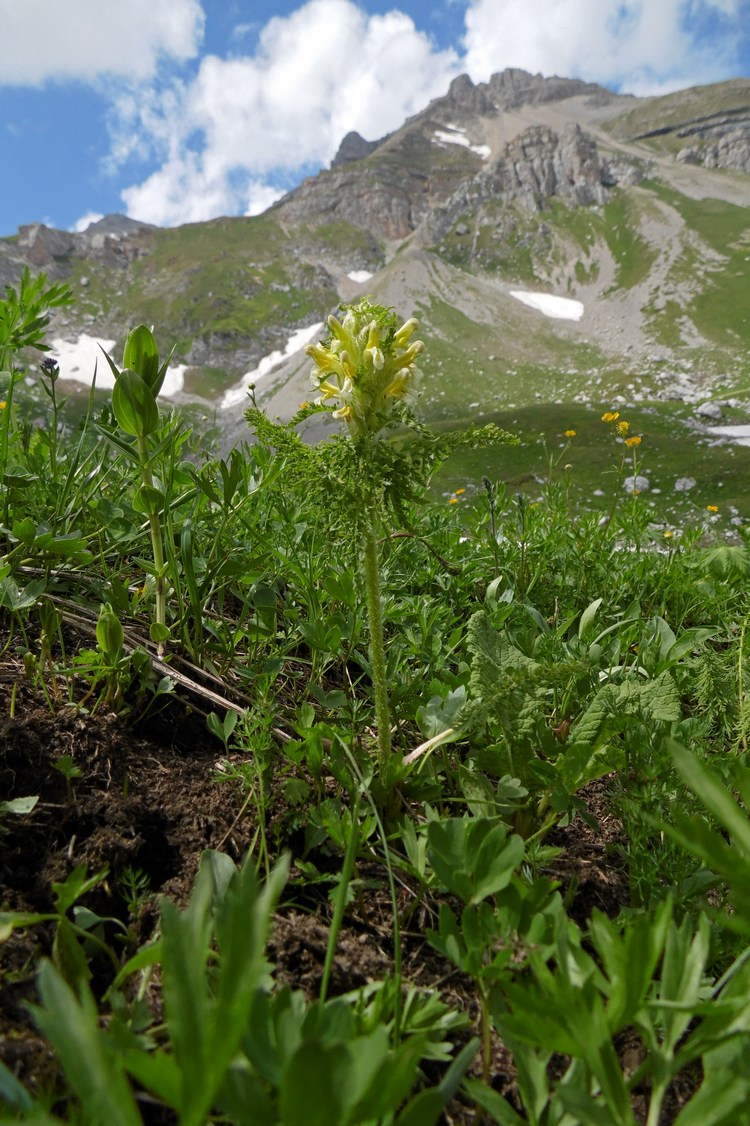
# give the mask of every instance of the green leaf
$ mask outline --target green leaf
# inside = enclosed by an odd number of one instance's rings
[[[283,1074],[280,1086],[279,1113],[284,1126],[342,1126],[346,1122],[345,1111],[345,1095],[352,1063],[350,1053],[345,1045],[311,1041],[300,1045],[291,1057]]]
[[[36,523],[28,516],[21,520],[15,521],[12,526],[12,536],[20,542],[28,545],[33,543],[36,536]]]
[[[34,1101],[26,1089],[9,1070],[0,1059],[0,1099],[11,1109],[20,1112],[29,1112],[34,1110]]]
[[[643,704],[648,710],[652,719],[665,722],[678,722],[682,717],[682,709],[679,691],[672,675],[669,671],[665,670],[655,680],[645,682],[641,688]]]
[[[68,1081],[80,1100],[88,1121],[106,1123],[110,1126],[142,1126],[142,1120],[120,1062],[107,1050],[99,1028],[99,1018],[92,995],[86,986],[82,986],[79,1000],[51,963],[46,959],[41,962],[38,980],[42,1006],[33,1008],[35,1019],[41,1030],[54,1047]]]
[[[158,375],[159,365],[158,349],[152,331],[145,325],[141,324],[131,331],[126,341],[123,356],[123,368],[135,371],[147,385],[155,398],[158,391],[155,386]]]
[[[27,796],[0,802],[0,813],[11,813],[19,816],[27,814],[33,810],[39,800],[39,796]]]
[[[145,437],[157,428],[159,419],[156,401],[148,385],[136,372],[126,369],[119,375],[112,392],[112,407],[119,426],[126,433],[136,437]]]
[[[132,503],[133,509],[140,514],[148,516],[157,515],[163,511],[165,500],[164,493],[159,489],[151,485],[145,484],[139,487],[134,493]]]
[[[527,1126],[527,1119],[520,1116],[507,1101],[496,1091],[477,1079],[470,1078],[465,1081],[464,1086],[470,1097],[484,1110],[491,1116],[493,1121],[501,1126]]]
[[[683,780],[724,827],[729,832],[733,845],[742,856],[747,865],[750,861],[750,819],[740,808],[729,793],[716,778],[697,758],[676,742],[670,741],[668,745],[677,770]]]
[[[447,889],[457,895],[466,903],[476,903],[509,885],[516,867],[522,862],[525,845],[519,836],[508,837],[507,826],[488,818],[461,819],[456,818],[430,822],[428,829],[428,858],[436,874]]]
[[[93,975],[89,965],[87,956],[79,942],[74,928],[67,918],[61,918],[57,925],[53,947],[53,959],[64,980],[78,991],[81,986],[89,982]]]
[[[600,597],[589,604],[582,614],[579,622],[578,637],[583,640],[592,633],[596,616],[603,599]]]

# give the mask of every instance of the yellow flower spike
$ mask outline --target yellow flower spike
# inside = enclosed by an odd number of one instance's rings
[[[417,329],[419,321],[415,318],[410,318],[402,325],[394,335],[393,342],[396,347],[405,347],[407,342],[413,333]]]
[[[379,328],[376,321],[373,320],[369,325],[367,337],[367,342],[364,351],[370,358],[374,368],[378,371],[382,370],[385,362],[385,357],[379,345]]]
[[[334,364],[338,364],[338,359],[331,351],[320,344],[309,344],[304,348],[305,353],[310,356],[321,370],[331,370]]]
[[[425,347],[424,341],[416,341],[399,357],[395,358],[394,364],[398,368],[405,367],[411,365],[416,358],[423,352]]]
[[[352,409],[349,404],[345,404],[344,406],[332,412],[332,417],[337,419],[348,420],[352,415]]]
[[[717,513],[719,510],[718,506],[714,505],[707,505],[706,508],[707,511],[713,513]]]
[[[342,370],[347,379],[352,380],[356,374],[357,370],[357,366],[355,362],[352,361],[349,351],[342,351],[339,358]]]
[[[341,346],[353,355],[357,355],[358,351],[352,331],[355,327],[354,319],[348,312],[342,324],[335,316],[331,315],[327,318],[327,323],[333,337],[340,342]]]
[[[576,436],[577,432],[575,429],[568,429],[563,432],[566,438],[572,438]]]
[[[404,397],[409,390],[410,372],[407,370],[398,373],[392,381],[386,388],[384,393],[386,397],[390,397],[398,399]]]
[[[327,381],[323,381],[317,386],[321,393],[321,395],[318,402],[324,401],[330,398],[338,397],[340,393],[340,388]]]
[[[633,436],[625,439],[624,444],[628,447],[634,447],[640,445],[642,438],[639,436]]]

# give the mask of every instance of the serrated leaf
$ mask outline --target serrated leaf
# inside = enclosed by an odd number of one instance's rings
[[[643,705],[648,711],[652,719],[665,722],[676,722],[682,718],[682,709],[679,691],[670,672],[665,670],[654,681],[646,681],[640,686]]]

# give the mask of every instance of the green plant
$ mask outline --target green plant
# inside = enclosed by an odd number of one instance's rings
[[[466,1081],[471,1095],[503,1126],[552,1121],[635,1126],[634,1091],[648,1089],[647,1126],[658,1126],[668,1089],[675,1076],[698,1060],[703,1061],[703,1083],[674,1121],[682,1126],[709,1120],[713,1124],[733,1122],[748,1093],[748,1081],[740,1066],[750,1028],[750,1006],[744,991],[749,980],[747,964],[736,969],[729,989],[723,981],[714,990],[705,978],[710,947],[708,922],[703,916],[695,927],[688,917],[679,925],[672,919],[672,904],[666,901],[653,913],[631,917],[621,925],[594,911],[588,934],[589,952],[576,925],[564,918],[559,921],[552,965],[546,952],[531,950],[528,958],[534,977],[503,980],[491,995],[493,1023],[513,1052],[518,1069],[520,1098],[527,1117],[522,1119],[499,1095],[473,1081]],[[642,1049],[632,1075],[624,1072],[617,1050],[617,1037],[630,1027],[638,1033]],[[558,1078],[551,1081],[548,1065],[554,1052],[568,1064]]]
[[[238,1124],[281,1121],[295,1126],[313,1122],[347,1126],[378,1120],[432,1124],[457,1089],[477,1047],[473,1040],[452,1060],[438,1037],[455,1025],[442,1006],[409,997],[409,1031],[400,1038],[390,1037],[386,1019],[374,1019],[372,992],[311,1004],[287,988],[271,991],[264,950],[272,912],[286,879],[287,861],[277,864],[265,886],[260,888],[251,862],[239,869],[223,854],[206,852],[186,910],[162,900],[161,940],[143,948],[122,967],[110,992],[115,1014],[102,1030],[94,997],[83,981],[74,992],[51,962],[43,961],[39,974],[40,1005],[33,1010],[37,1023],[53,1045],[79,1108],[88,1119],[136,1125],[143,1121],[135,1097],[135,1087],[148,1092],[150,1100],[173,1111],[182,1123],[199,1125],[216,1113]],[[160,964],[165,1004],[165,1024],[143,1031],[139,1005],[130,1008],[119,988],[129,977]],[[23,1117],[33,1117],[39,1108],[5,1070],[0,1069],[0,1095]],[[437,1086],[411,1093],[419,1081],[419,1062],[426,1054],[449,1064]],[[377,1012],[385,1018],[392,1005],[383,991]]]
[[[159,655],[163,655],[169,632],[166,622],[166,570],[161,522],[165,499],[164,491],[155,481],[152,469],[154,462],[164,447],[175,442],[180,424],[155,446],[149,441],[159,427],[159,412],[156,400],[164,381],[172,354],[160,366],[158,349],[152,331],[144,325],[140,325],[128,335],[124,350],[122,371],[106,353],[104,354],[116,380],[112,394],[112,408],[120,430],[137,441],[135,447],[120,438],[116,443],[117,447],[128,459],[137,464],[142,482],[136,490],[132,502],[135,510],[147,517],[151,536],[156,606],[150,637],[156,642]],[[105,432],[107,438],[112,442],[115,436]]]
[[[81,987],[93,977],[89,962],[92,951],[104,954],[116,970],[120,967],[117,958],[110,945],[102,936],[106,924],[124,931],[124,927],[118,919],[100,916],[78,902],[82,897],[105,882],[108,872],[106,868],[92,876],[87,876],[85,865],[77,865],[64,881],[52,885],[55,910],[51,912],[0,912],[0,942],[6,941],[14,930],[49,922],[54,924],[54,936],[52,958],[59,976],[73,988]]]
[[[408,343],[418,324],[413,318],[401,326],[395,313],[366,299],[355,306],[345,306],[343,321],[330,316],[328,324],[331,334],[327,342],[307,347],[315,363],[311,377],[314,388],[320,392],[316,407],[305,406],[287,428],[272,425],[255,406],[249,409],[246,416],[260,438],[283,454],[296,479],[312,485],[333,528],[345,530],[346,551],[360,561],[369,628],[369,670],[373,686],[381,774],[387,779],[391,764],[391,724],[383,620],[379,542],[390,515],[405,523],[407,504],[420,498],[434,469],[460,444],[478,447],[510,437],[492,426],[439,439],[418,425],[405,403],[414,393],[419,373],[414,362],[425,350],[422,341]],[[290,427],[332,401],[339,404],[332,414],[347,424],[348,439],[335,438],[314,449],[304,446]],[[393,435],[391,442],[384,439],[387,431]]]

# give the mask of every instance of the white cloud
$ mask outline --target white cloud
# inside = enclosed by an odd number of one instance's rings
[[[194,57],[202,38],[204,15],[199,0],[67,0],[60,2],[45,0],[0,0],[0,82],[7,85],[40,85],[49,80],[71,80],[92,81],[104,75],[118,75],[128,80],[146,80],[155,74],[160,55],[182,61]]]
[[[96,223],[104,217],[102,213],[91,211],[80,217],[73,225],[72,230],[78,233],[85,232],[91,224]]]
[[[429,37],[417,30],[411,17],[397,11],[371,17],[351,0],[309,0],[289,16],[272,18],[261,31],[256,55],[225,59],[207,55],[190,85],[172,84],[167,90],[140,91],[120,100],[113,149],[113,159],[123,161],[144,148],[160,153],[161,168],[144,182],[130,187],[122,194],[130,215],[150,222],[173,224],[224,213],[256,213],[264,198],[270,203],[281,194],[273,175],[329,162],[346,132],[355,129],[370,139],[382,136],[443,92],[462,67],[455,51],[436,51]]]
[[[282,190],[274,188],[260,181],[253,180],[247,186],[247,205],[245,211],[245,216],[255,216],[261,214],[286,193]]]
[[[446,91],[453,76],[467,71],[476,83],[507,66],[585,79],[643,95],[725,78],[744,28],[740,12],[748,0],[530,0],[467,0],[463,57],[453,50],[442,51],[399,9],[371,16],[354,0],[308,0],[286,16],[276,16],[259,29],[253,54],[206,55],[192,76],[142,80],[113,94],[112,145],[108,170],[119,171],[126,162],[148,164],[152,173],[123,190],[122,197],[130,216],[165,226],[203,220],[221,214],[258,214],[282,194],[281,186],[329,162],[346,132],[356,130],[369,139],[379,138]],[[150,68],[159,49],[187,53],[199,25],[197,0],[118,0],[118,9],[143,9],[179,20],[184,39],[170,39],[157,19],[145,49]],[[97,0],[68,0],[81,10]],[[32,8],[43,0],[26,0]]]
[[[722,79],[731,63],[739,36],[745,32],[742,10],[746,0],[547,0],[472,0],[466,14],[466,69],[476,81],[486,81],[491,74],[511,65],[547,75],[583,78],[644,96]],[[702,20],[719,21],[709,37]]]

